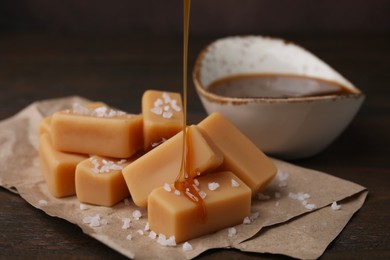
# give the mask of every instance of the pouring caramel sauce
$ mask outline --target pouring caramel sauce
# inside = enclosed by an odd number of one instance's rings
[[[285,98],[308,97],[331,95],[347,95],[355,93],[352,90],[338,83],[322,79],[304,76],[281,74],[249,74],[247,75],[240,75],[223,78],[212,83],[208,87],[208,91],[215,94],[222,96],[240,98]]]
[[[207,219],[207,215],[206,211],[202,197],[198,194],[198,189],[194,180],[189,173],[197,170],[194,167],[194,160],[192,154],[192,147],[191,128],[187,128],[187,90],[188,52],[188,43],[190,11],[191,0],[184,0],[183,37],[183,127],[182,131],[183,135],[182,156],[182,161],[180,171],[178,176],[174,184],[175,188],[185,195],[188,199],[195,203],[198,209],[199,215],[199,219],[201,223],[205,223]]]

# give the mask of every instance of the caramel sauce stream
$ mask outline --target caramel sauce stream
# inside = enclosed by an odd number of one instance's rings
[[[200,222],[203,223],[207,221],[207,216],[203,200],[198,191],[199,191],[195,183],[193,178],[189,174],[196,170],[194,167],[194,162],[192,154],[192,147],[191,128],[187,128],[187,85],[188,57],[188,48],[189,28],[190,10],[191,0],[184,0],[183,33],[183,127],[182,131],[183,135],[182,156],[182,161],[180,171],[178,176],[174,184],[175,188],[185,195],[188,199],[195,203],[198,209]]]

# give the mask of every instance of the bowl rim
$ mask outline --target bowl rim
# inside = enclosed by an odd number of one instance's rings
[[[303,47],[291,41],[282,38],[259,35],[239,35],[237,36],[230,36],[217,39],[208,44],[201,50],[196,59],[192,74],[193,82],[198,93],[200,95],[208,100],[222,104],[229,103],[236,105],[259,103],[295,103],[318,102],[323,102],[354,98],[355,99],[359,99],[365,96],[362,91],[352,84],[349,88],[353,93],[342,95],[333,94],[317,96],[301,97],[274,98],[260,97],[243,98],[239,97],[231,97],[219,95],[207,91],[200,81],[200,72],[203,59],[210,48],[219,41],[237,38],[246,38],[251,37],[275,40],[280,41],[297,46],[304,49]],[[310,78],[331,82],[333,81],[310,76]],[[334,81],[332,82],[346,87],[344,84]],[[232,74],[231,76],[245,75],[247,74]],[[278,75],[287,75],[294,76],[294,74],[275,74]],[[248,73],[247,75],[255,75]]]

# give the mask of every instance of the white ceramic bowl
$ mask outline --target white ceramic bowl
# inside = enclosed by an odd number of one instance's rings
[[[262,150],[270,155],[286,159],[294,159],[308,157],[319,153],[338,137],[351,121],[359,109],[364,99],[364,94],[328,65],[304,49],[294,44],[280,39],[258,36],[236,36],[217,40],[205,48],[198,56],[193,73],[193,78],[196,89],[207,113],[219,112],[229,119]],[[341,84],[354,93],[346,96],[332,95],[309,97],[281,98],[237,98],[221,96],[208,92],[207,87],[215,81],[234,75],[259,74],[284,74],[306,76],[328,80]]]

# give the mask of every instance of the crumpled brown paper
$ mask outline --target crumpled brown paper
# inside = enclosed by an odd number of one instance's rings
[[[56,111],[68,108],[75,102],[84,103],[88,101],[78,96],[35,102],[14,116],[0,122],[0,162],[2,166],[0,174],[0,185],[18,194],[36,208],[42,209],[47,214],[65,219],[79,226],[87,234],[130,258],[193,258],[210,248],[234,248],[251,252],[282,254],[298,258],[307,259],[318,258],[330,243],[341,231],[355,212],[362,206],[367,195],[367,190],[360,185],[320,172],[300,167],[274,159],[279,173],[265,190],[253,199],[252,208],[252,223],[235,226],[238,233],[230,238],[227,229],[189,241],[194,250],[183,251],[182,246],[164,247],[148,236],[150,232],[147,228],[147,212],[134,205],[130,199],[109,208],[89,205],[85,208],[80,208],[80,203],[75,196],[59,199],[51,196],[41,173],[38,160],[37,127],[42,118]],[[100,226],[92,227],[87,219],[98,215],[100,219]],[[139,220],[133,219],[132,212],[139,209],[143,215]],[[123,228],[124,218],[131,218],[130,228]],[[329,206],[335,201],[342,207],[337,211]],[[127,239],[131,234],[131,240]]]

